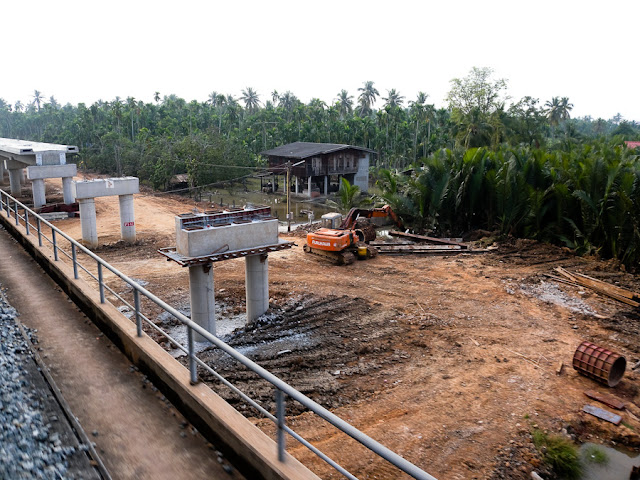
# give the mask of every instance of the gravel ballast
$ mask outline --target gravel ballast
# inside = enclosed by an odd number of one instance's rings
[[[66,418],[34,360],[32,353],[17,324],[17,313],[0,292],[0,479],[61,479],[100,478],[85,453],[87,446],[79,444]],[[36,342],[33,332],[29,332],[32,342]]]

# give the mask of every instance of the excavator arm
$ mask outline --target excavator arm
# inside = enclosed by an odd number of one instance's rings
[[[401,220],[388,204],[380,208],[367,209],[353,208],[349,211],[347,215],[339,227],[340,230],[347,230],[352,229],[355,223],[358,218],[375,218],[390,217],[394,223],[400,230],[404,230],[404,226]]]

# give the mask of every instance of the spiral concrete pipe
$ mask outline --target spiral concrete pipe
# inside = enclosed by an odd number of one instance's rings
[[[574,354],[573,361],[573,368],[584,375],[608,386],[613,387],[619,383],[625,373],[626,365],[626,358],[616,353],[584,340],[578,347]]]

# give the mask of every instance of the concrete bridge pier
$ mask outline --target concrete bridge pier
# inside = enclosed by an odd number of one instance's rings
[[[248,324],[268,311],[269,304],[268,273],[268,255],[265,254],[261,255],[250,255],[245,258],[246,305],[247,317]]]
[[[0,184],[4,184],[5,168],[4,159],[1,159],[0,157]]]
[[[139,179],[134,177],[102,179],[87,181],[72,181],[71,195],[79,201],[82,232],[82,240],[85,245],[95,247],[98,243],[95,204],[95,197],[110,196],[119,196],[121,231],[121,238],[128,242],[135,242],[136,238],[133,202],[133,194],[139,192]]]
[[[94,248],[98,246],[97,223],[96,218],[95,199],[93,198],[78,199],[79,205],[79,209],[81,220],[82,242],[86,247]]]
[[[125,242],[134,243],[136,240],[135,217],[134,212],[134,199],[133,194],[129,194],[125,195],[119,195],[120,216],[121,228],[121,237]]]
[[[34,206],[37,209],[45,205],[46,205],[46,197],[45,190],[44,179],[32,179],[32,190]]]
[[[214,285],[214,278],[213,269],[211,264],[189,266],[190,299],[191,309],[191,319],[200,326],[212,334],[216,336],[215,308]],[[194,338],[195,342],[202,342],[206,340],[202,335],[195,333]]]
[[[77,166],[74,164],[64,164],[60,165],[39,165],[26,167],[27,177],[31,180],[34,204],[35,208],[40,208],[46,204],[46,197],[44,180],[48,178],[62,178],[64,203],[69,204],[74,203],[74,198],[71,186],[72,179],[77,173]]]
[[[73,194],[72,185],[73,178],[74,175],[66,177],[62,177],[63,196],[63,200],[65,204],[69,205],[75,202],[75,198]]]
[[[9,173],[10,191],[12,196],[16,197],[21,195],[22,181],[22,168],[9,168]]]

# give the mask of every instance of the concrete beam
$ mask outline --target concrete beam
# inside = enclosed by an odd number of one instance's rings
[[[77,173],[77,168],[76,164],[67,164],[63,165],[52,165],[30,166],[27,167],[27,176],[29,180],[52,178],[57,178],[74,177]]]
[[[86,181],[73,181],[72,193],[75,199],[93,198],[105,196],[122,195],[126,195],[139,193],[139,179],[136,177],[124,177],[120,178],[99,179]]]

